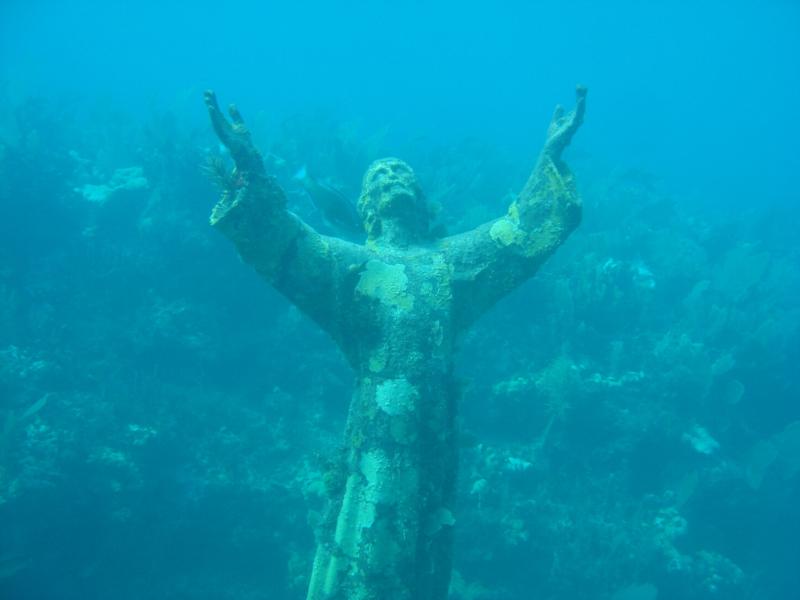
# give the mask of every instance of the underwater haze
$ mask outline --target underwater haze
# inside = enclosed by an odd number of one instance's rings
[[[377,599],[366,592],[314,592],[315,547],[324,546],[347,459],[361,444],[345,426],[362,378],[337,335],[324,332],[308,305],[285,293],[286,280],[251,267],[255,260],[209,224],[209,212],[256,189],[240,148],[212,127],[202,93],[213,89],[223,107],[235,102],[262,157],[267,181],[283,190],[287,209],[327,239],[377,251],[369,220],[363,232],[365,173],[377,158],[398,157],[414,169],[431,221],[423,251],[498,218],[513,219],[529,174],[561,121],[550,122],[557,103],[572,111],[579,83],[588,89],[585,119],[556,167],[569,166],[583,204],[581,224],[537,271],[462,333],[455,349],[457,480],[454,505],[438,510],[435,530],[453,535],[450,600],[780,600],[797,598],[800,560],[800,206],[800,5],[792,1],[506,2],[73,2],[5,0],[0,9],[0,597],[17,600],[192,599],[220,600]],[[371,293],[398,312],[397,280],[379,280]],[[421,467],[438,459],[420,452]]]

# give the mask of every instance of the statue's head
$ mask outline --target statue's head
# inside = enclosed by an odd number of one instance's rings
[[[363,178],[361,194],[358,201],[358,210],[364,222],[364,226],[370,240],[400,246],[405,246],[429,239],[431,217],[428,204],[412,169],[407,163],[395,158],[386,158],[375,161],[368,169]]]

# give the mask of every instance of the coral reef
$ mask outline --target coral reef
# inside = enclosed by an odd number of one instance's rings
[[[0,233],[0,597],[81,599],[171,597],[284,600],[306,594],[315,550],[313,531],[328,526],[328,498],[342,498],[351,475],[340,442],[353,382],[346,358],[315,324],[239,264],[227,242],[210,230],[199,206],[212,203],[217,192],[197,171],[217,143],[164,114],[144,122],[107,112],[77,123],[64,106],[33,102],[14,110],[15,130],[1,132],[0,197],[5,209]],[[653,177],[629,170],[594,178],[576,158],[585,212],[583,224],[531,282],[476,322],[464,336],[458,358],[460,475],[455,506],[431,509],[426,531],[456,530],[450,597],[461,600],[564,599],[779,599],[800,586],[796,526],[800,492],[796,366],[800,357],[800,254],[796,206],[752,205],[742,212],[716,208],[722,199],[697,200],[666,193]],[[355,191],[362,171],[378,156],[398,153],[414,165],[429,200],[445,204],[442,217],[453,232],[475,226],[509,203],[505,193],[524,184],[524,160],[472,142],[432,150],[414,142],[388,153],[377,138],[360,145],[356,135],[300,118],[270,134],[263,146],[292,162],[308,161],[318,172],[340,174]],[[390,347],[377,343],[366,366],[375,400],[370,406],[400,442],[409,434],[402,421],[415,395],[377,393],[410,390],[392,370]],[[88,203],[73,191],[84,184],[108,182],[116,169],[139,164],[149,184],[133,202]],[[700,427],[720,446],[709,454],[697,452],[686,437]],[[417,265],[437,276],[423,295],[444,303],[440,263]],[[380,460],[358,459],[358,473],[381,474]],[[432,348],[443,342],[445,323],[427,330]],[[371,505],[363,502],[354,522],[368,522]],[[408,269],[405,293],[417,293]],[[351,444],[369,444],[356,430]],[[372,499],[383,490],[373,478]],[[365,269],[351,275],[356,286]]]

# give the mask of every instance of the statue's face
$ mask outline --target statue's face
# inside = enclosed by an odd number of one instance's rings
[[[408,164],[396,158],[386,158],[374,162],[367,171],[363,179],[361,194],[358,203],[358,210],[364,220],[364,225],[370,239],[382,238],[391,243],[412,243],[427,236],[429,225],[429,211],[427,203],[414,173]]]

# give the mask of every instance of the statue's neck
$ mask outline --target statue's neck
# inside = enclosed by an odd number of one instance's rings
[[[378,245],[392,246],[403,249],[413,245],[418,244],[422,241],[419,235],[405,226],[394,220],[386,219],[381,222],[380,232],[380,236],[374,240]]]

